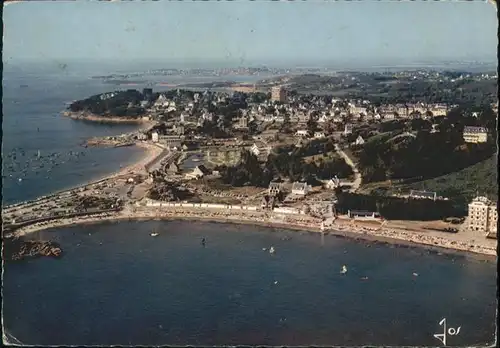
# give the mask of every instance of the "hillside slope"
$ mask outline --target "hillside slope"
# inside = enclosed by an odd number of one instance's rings
[[[498,200],[497,165],[497,156],[496,153],[493,157],[459,171],[431,179],[406,185],[399,186],[402,190],[407,190],[413,189],[420,190],[436,191],[440,195],[453,200],[458,204],[466,206],[471,199],[475,197],[477,193],[484,195],[494,200]]]

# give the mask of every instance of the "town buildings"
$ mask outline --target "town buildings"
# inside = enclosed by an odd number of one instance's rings
[[[468,206],[468,221],[467,226],[469,230],[478,232],[486,235],[489,233],[497,234],[497,230],[498,216],[497,203],[491,201],[487,198],[482,196],[477,196]]]
[[[286,101],[286,91],[280,86],[276,86],[271,88],[271,100],[273,101],[282,102],[282,103]]]
[[[466,126],[464,129],[463,134],[463,138],[466,143],[483,143],[487,142],[488,136],[488,132],[487,128],[483,127]]]
[[[410,192],[410,196],[411,198],[422,199],[430,199],[435,201],[437,198],[437,193],[435,192],[421,191],[415,190],[411,190]]]

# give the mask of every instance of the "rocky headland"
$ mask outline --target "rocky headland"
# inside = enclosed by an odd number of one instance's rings
[[[51,241],[43,241],[31,240],[21,237],[8,237],[4,239],[4,258],[8,261],[19,261],[28,258],[36,258],[41,256],[58,258],[62,256],[62,249],[58,243]]]

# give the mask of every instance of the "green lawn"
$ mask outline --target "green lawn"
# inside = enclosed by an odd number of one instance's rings
[[[435,191],[440,195],[447,197],[461,203],[469,202],[478,193],[496,201],[498,197],[497,170],[497,155],[494,155],[493,157],[457,172],[451,173],[446,175],[423,181],[401,186],[402,189],[424,189],[430,191]]]
[[[497,154],[492,157],[462,170],[439,177],[409,184],[399,184],[388,181],[370,183],[362,185],[361,192],[365,193],[369,193],[373,190],[380,189],[387,190],[387,194],[394,193],[408,193],[412,190],[418,190],[435,191],[438,195],[449,198],[461,206],[465,207],[477,194],[486,196],[494,201],[498,201],[497,166]]]

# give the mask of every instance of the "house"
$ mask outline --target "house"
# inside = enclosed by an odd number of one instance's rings
[[[260,146],[255,143],[254,143],[250,149],[249,151],[253,154],[258,157],[261,156],[266,156],[268,155],[270,151],[269,147],[265,146]]]
[[[487,142],[488,136],[488,132],[487,128],[483,127],[466,126],[464,129],[463,134],[463,138],[466,143],[483,143]]]
[[[239,128],[248,128],[248,118],[245,116],[243,116],[239,119],[238,124]]]
[[[147,135],[143,133],[139,133],[137,137],[138,140],[147,140]]]
[[[295,134],[296,136],[300,136],[304,137],[308,135],[308,131],[306,130],[297,130]]]
[[[351,124],[346,124],[344,128],[344,130],[343,134],[346,135],[351,134],[353,129],[353,125]]]
[[[394,120],[396,117],[394,112],[386,112],[388,113],[384,113],[383,116],[384,120]]]
[[[185,129],[183,125],[181,124],[182,125],[174,126],[174,130],[177,135],[184,135],[185,131]]]
[[[324,132],[320,132],[318,131],[314,133],[314,138],[319,139],[323,138],[325,137],[325,133]]]
[[[281,192],[282,188],[282,184],[277,182],[270,182],[269,186],[268,187],[268,192],[269,196],[275,196],[279,194]]]
[[[439,132],[439,124],[433,124],[431,125],[431,129],[430,133],[434,133]]]
[[[347,214],[349,218],[364,218],[373,219],[380,218],[380,214],[376,212],[366,211],[360,211],[352,210],[348,210],[348,214]]]
[[[303,196],[307,195],[310,191],[311,190],[311,186],[306,183],[298,182],[294,182],[292,185],[292,194],[295,195],[299,195]]]
[[[497,233],[498,214],[497,207],[497,203],[491,201],[485,197],[478,196],[468,206],[468,217],[467,226],[470,231],[477,231],[486,234],[490,233],[495,234]]]
[[[152,133],[151,137],[153,142],[156,143],[159,141],[159,134],[156,132],[152,132]]]
[[[435,201],[437,198],[437,196],[436,192],[420,191],[415,190],[411,190],[410,192],[410,196],[411,198],[424,199],[431,199]]]
[[[186,174],[186,178],[191,179],[199,179],[207,175],[210,175],[211,173],[204,165],[200,165],[196,167],[195,167],[193,171],[190,173]]]
[[[328,121],[329,119],[330,118],[326,115],[322,115],[318,120],[319,123],[324,123]]]
[[[334,189],[339,187],[340,185],[340,179],[336,176],[332,178],[326,183],[326,188],[329,189]]]
[[[172,163],[167,167],[166,172],[170,174],[175,174],[179,173],[179,168],[177,164],[176,163]]]
[[[355,142],[356,145],[363,145],[365,142],[365,140],[360,136],[358,136]]]

